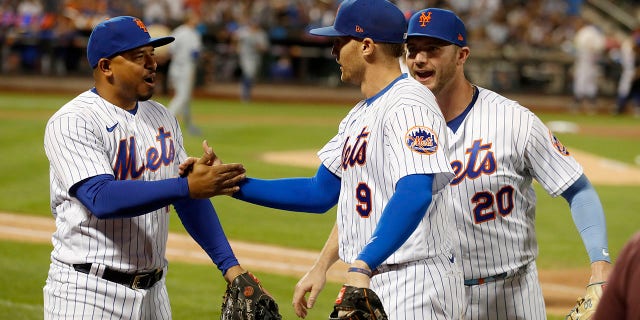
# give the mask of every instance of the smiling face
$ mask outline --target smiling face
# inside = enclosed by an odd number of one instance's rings
[[[437,96],[445,88],[451,84],[457,75],[457,67],[461,65],[459,57],[461,48],[448,42],[439,39],[427,37],[409,37],[407,40],[407,65],[412,76],[417,80],[428,88]]]

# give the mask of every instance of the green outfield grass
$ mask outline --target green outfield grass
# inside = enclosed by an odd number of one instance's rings
[[[336,133],[339,122],[352,105],[333,105],[256,103],[244,104],[234,101],[218,101],[210,99],[197,99],[192,111],[203,133],[202,137],[184,136],[188,153],[200,156],[202,139],[207,139],[218,155],[226,162],[242,162],[251,176],[265,178],[312,176],[316,169],[263,163],[259,157],[262,152],[284,150],[318,150]],[[0,211],[50,216],[48,163],[43,150],[43,134],[47,119],[73,95],[20,94],[4,92],[0,95],[0,161],[3,169],[0,178]],[[213,200],[227,234],[231,239],[273,244],[304,249],[320,250],[335,218],[335,208],[323,215],[293,213],[258,207],[225,197],[218,197]],[[48,265],[50,245],[0,241],[2,272],[0,276],[0,319],[39,319],[42,315],[42,290]],[[540,247],[539,268],[573,268],[587,266],[588,260],[564,199],[548,197],[536,184],[539,202],[537,225]],[[168,284],[175,319],[216,318],[224,286],[217,270],[209,266],[172,263]],[[640,228],[640,187],[596,186],[606,211],[611,251],[614,258],[630,235]],[[640,152],[640,140],[636,137],[611,138],[594,131],[587,134],[557,134],[565,145],[630,164]],[[588,126],[624,129],[640,126],[638,119],[607,116],[572,116],[560,114],[539,114],[544,121],[565,120]],[[290,304],[292,290],[298,279],[256,272],[280,303],[285,319],[295,319]],[[316,307],[307,319],[326,319],[339,285],[329,284]],[[185,232],[178,219],[172,218],[171,229],[175,232]],[[159,101],[166,103],[167,97],[159,97]]]

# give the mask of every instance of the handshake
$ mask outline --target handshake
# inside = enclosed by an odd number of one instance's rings
[[[204,152],[202,158],[190,157],[184,162],[179,165],[179,173],[181,177],[188,179],[189,192],[191,198],[208,198],[219,195],[231,195],[240,190],[239,183],[246,178],[245,169],[242,164],[235,163],[229,164],[223,164],[208,144],[205,139],[202,144]]]

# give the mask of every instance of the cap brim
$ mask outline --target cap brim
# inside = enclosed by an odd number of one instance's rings
[[[444,37],[437,35],[422,33],[408,33],[407,36],[407,38],[412,37],[428,37],[441,40],[447,42],[447,43],[456,44],[452,42]]]
[[[329,26],[327,27],[315,28],[310,30],[309,33],[313,35],[322,36],[332,37],[347,36],[347,34],[345,34],[336,30],[333,26]]]
[[[175,39],[174,37],[168,36],[166,37],[162,37],[152,38],[149,40],[149,44],[153,46],[154,48],[166,45],[174,41]]]

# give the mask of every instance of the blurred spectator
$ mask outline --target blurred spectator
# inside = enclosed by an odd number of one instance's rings
[[[640,30],[637,30],[622,42],[620,53],[620,62],[622,69],[618,84],[616,105],[614,111],[614,115],[620,115],[624,113],[629,101],[632,100],[634,104],[634,115],[640,118]]]
[[[170,20],[170,8],[168,3],[164,0],[147,0],[143,8],[143,12],[142,17],[143,17],[143,21],[147,26],[152,24],[167,25]]]
[[[174,115],[182,119],[183,127],[186,127],[189,133],[193,135],[200,135],[200,130],[193,124],[191,114],[191,99],[196,80],[196,70],[202,49],[202,44],[201,35],[197,29],[200,22],[200,15],[195,11],[189,9],[186,13],[185,21],[172,32],[172,36],[175,37],[175,41],[169,45],[169,51],[171,55],[171,60],[168,71],[169,82],[174,91],[174,95],[168,106],[169,111]]]
[[[287,55],[282,55],[275,60],[272,64],[270,70],[270,76],[273,81],[278,82],[284,82],[289,81],[293,78],[294,74],[293,69],[291,58]]]
[[[79,70],[80,61],[84,61],[85,43],[79,31],[75,26],[73,21],[70,17],[60,14],[57,18],[55,27],[53,30],[53,49],[52,66],[55,74],[60,75],[64,75],[70,72],[74,72]]]
[[[248,103],[251,99],[251,92],[261,67],[263,56],[269,48],[270,43],[266,32],[253,17],[245,17],[243,24],[239,28],[232,36],[234,47],[238,55],[240,68],[242,73],[241,86],[241,100]]]
[[[73,59],[78,50],[83,50],[89,31],[99,22],[108,17],[121,14],[141,16],[148,26],[159,23],[172,28],[182,23],[187,8],[201,12],[204,31],[201,38],[205,49],[200,60],[202,67],[198,76],[205,75],[204,81],[232,81],[241,76],[237,53],[232,46],[232,38],[246,14],[265,30],[270,43],[289,54],[281,60],[281,54],[273,54],[273,61],[265,61],[266,68],[258,69],[256,76],[266,75],[273,69],[287,64],[290,60],[294,76],[309,79],[324,79],[324,69],[307,67],[312,64],[329,62],[334,59],[327,53],[330,45],[326,38],[311,36],[305,31],[316,26],[332,24],[337,9],[342,0],[94,0],[0,0],[0,69],[3,73],[22,71],[62,74],[83,66],[83,59]],[[489,86],[497,69],[518,73],[519,78],[508,77],[498,81],[503,88],[505,83],[512,82],[511,88],[523,88],[530,83],[534,88],[570,91],[570,54],[574,53],[573,41],[576,30],[572,20],[580,13],[584,0],[429,0],[429,6],[453,9],[466,21],[470,41],[474,42],[475,53],[487,61],[473,70],[478,80]],[[424,0],[391,0],[408,15],[424,7]],[[630,0],[613,1],[627,12],[635,13],[639,5]],[[74,22],[75,34],[65,26],[58,26],[59,14]],[[532,82],[527,70],[545,73]],[[602,87],[608,93],[612,93],[613,87]],[[550,78],[556,84],[548,85]],[[58,42],[57,35],[63,35]]]
[[[308,15],[309,21],[307,26],[307,30],[314,28],[321,27],[333,24],[335,17],[336,9],[334,6],[334,2],[330,0],[315,0],[312,5],[308,11]]]
[[[595,113],[597,108],[598,83],[602,72],[600,64],[603,57],[606,41],[604,34],[597,26],[582,19],[577,19],[577,32],[574,39],[575,53],[575,61],[573,67],[573,88],[574,104],[571,111],[576,113],[582,109],[589,114]]]
[[[509,39],[511,35],[511,30],[507,22],[507,12],[502,8],[498,9],[489,22],[485,25],[484,30],[484,34],[487,36],[491,43],[495,45],[494,47],[501,47],[506,44]]]

